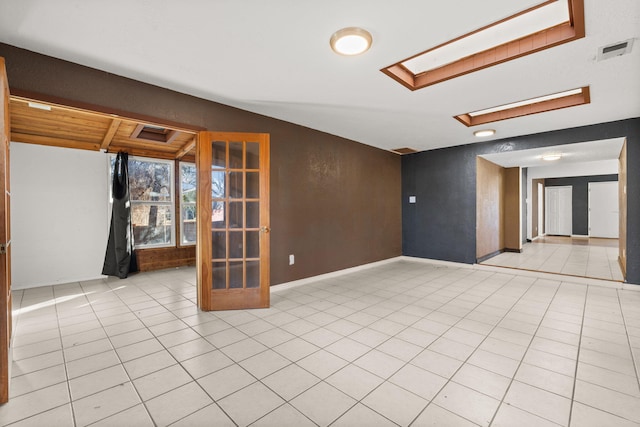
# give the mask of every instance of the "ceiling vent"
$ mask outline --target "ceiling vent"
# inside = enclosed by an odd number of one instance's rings
[[[629,39],[624,41],[616,43],[601,47],[598,50],[598,61],[606,60],[610,58],[627,54],[631,52],[633,43],[633,39]]]
[[[405,147],[403,148],[398,148],[389,150],[400,155],[415,153],[417,152],[417,150],[410,148]]]

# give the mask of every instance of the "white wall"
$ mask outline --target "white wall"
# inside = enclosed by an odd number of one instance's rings
[[[12,288],[18,289],[85,280],[103,277],[101,273],[107,241],[110,216],[109,210],[107,165],[106,154],[99,152],[33,145],[11,142],[11,192],[12,196],[11,217],[12,247]]]
[[[590,162],[557,164],[553,165],[537,167],[530,167],[527,171],[527,238],[532,239],[532,215],[531,211],[532,205],[531,197],[532,191],[532,179],[569,177],[618,174],[618,159],[606,160]]]

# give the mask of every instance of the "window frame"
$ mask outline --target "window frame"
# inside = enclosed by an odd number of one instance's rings
[[[194,170],[196,166],[195,162],[179,161],[176,162],[177,176],[176,181],[179,192],[179,199],[176,204],[176,206],[179,211],[179,238],[176,238],[177,246],[186,247],[195,246],[197,242],[197,234],[196,236],[196,240],[192,242],[185,242],[184,240],[185,232],[184,234],[183,209],[186,206],[193,206],[195,209],[197,201],[191,202],[183,202],[183,191],[182,170],[183,166],[193,166]],[[194,190],[197,198],[197,171],[195,177]],[[194,225],[197,220],[197,211],[194,220]]]
[[[170,199],[167,201],[138,201],[130,199],[130,203],[132,210],[134,205],[158,206],[169,207],[171,216],[170,239],[169,243],[163,243],[141,244],[134,240],[134,248],[142,250],[147,249],[167,248],[176,247],[177,235],[177,229],[175,224],[176,220],[176,205],[175,200],[176,188],[176,171],[175,162],[171,160],[129,155],[129,161],[134,160],[144,162],[165,164],[169,165]],[[116,157],[117,153],[109,153],[108,159],[108,176],[109,194],[110,206],[113,202],[112,187],[113,172],[112,161]]]

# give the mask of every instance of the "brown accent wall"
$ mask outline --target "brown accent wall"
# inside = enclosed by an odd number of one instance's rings
[[[536,237],[541,236],[544,234],[544,197],[542,198],[543,202],[542,210],[543,214],[542,222],[543,226],[542,230],[538,230],[538,213],[539,209],[538,202],[538,183],[543,184],[543,192],[544,190],[544,179],[533,179],[532,182],[532,193],[531,197],[532,205],[532,214],[531,218],[532,222],[532,239]]]
[[[0,43],[0,55],[6,58],[9,83],[13,94],[36,93],[42,100],[63,101],[69,105],[106,112],[123,113],[132,118],[154,118],[168,124],[179,124],[188,128],[227,131],[269,133],[271,142],[271,185],[270,189],[271,221],[271,283],[276,284],[360,265],[401,255],[401,161],[398,155],[325,133],[155,86],[28,51]],[[295,254],[295,265],[288,266],[288,254]]]
[[[504,212],[503,199],[502,195],[505,169],[481,157],[477,157],[477,197],[476,201],[477,205],[476,226],[476,258],[480,259],[494,253],[501,251],[504,247],[503,216]]]
[[[627,205],[627,179],[628,175],[627,170],[627,142],[625,139],[619,158],[619,175],[618,173],[619,189],[619,263],[621,267],[623,275],[626,277],[627,261]]]
[[[503,225],[504,245],[504,249],[514,251],[520,251],[522,247],[521,230],[521,205],[521,171],[520,167],[504,168],[503,191],[503,203],[504,211],[503,216],[504,220]]]

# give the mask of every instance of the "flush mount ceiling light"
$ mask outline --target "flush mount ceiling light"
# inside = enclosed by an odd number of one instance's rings
[[[362,28],[354,27],[348,27],[335,32],[330,39],[330,43],[332,50],[339,54],[349,56],[358,55],[367,51],[370,47],[372,43],[372,37],[370,33]]]
[[[541,156],[542,159],[546,161],[554,161],[558,160],[562,157],[562,153],[558,152],[553,152],[555,153],[548,153]]]
[[[474,132],[474,136],[479,137],[486,137],[491,136],[495,134],[495,130],[491,129],[486,129],[482,130],[479,130]]]

